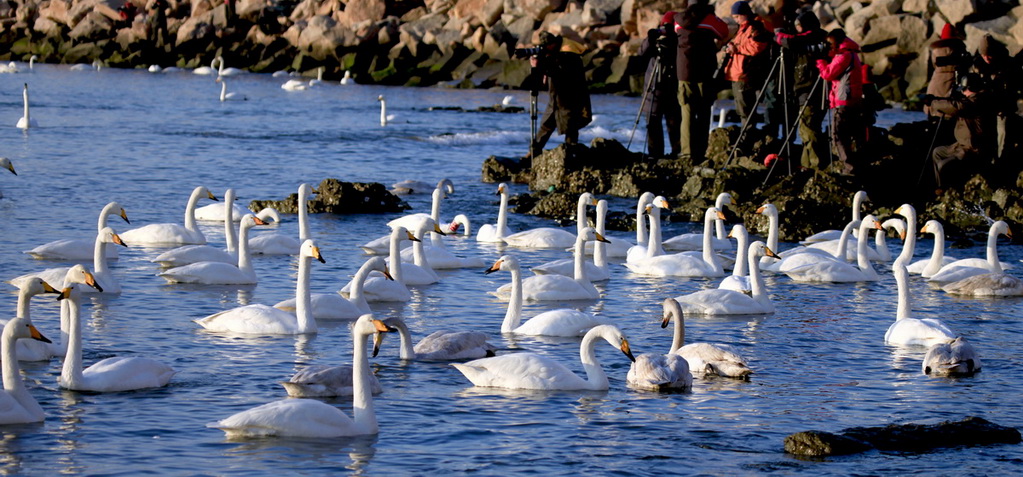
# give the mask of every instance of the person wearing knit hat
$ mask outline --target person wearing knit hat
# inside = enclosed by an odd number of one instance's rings
[[[709,4],[709,0],[692,0],[684,11],[675,15],[674,24],[678,42],[676,58],[676,73],[678,77],[678,101],[681,111],[680,158],[689,159],[695,163],[701,162],[705,159],[709,138],[711,106],[717,95],[717,87],[714,75],[718,68],[717,52],[719,43],[727,38],[728,33],[727,24],[714,14],[714,7]]]
[[[771,35],[746,1],[740,0],[732,5],[732,19],[739,25],[735,35],[725,48],[726,53],[730,54],[730,60],[725,70],[726,79],[731,82],[737,112],[744,124],[755,112],[755,104],[758,92],[764,80],[764,76],[769,69],[768,58]]]
[[[1023,69],[1017,61],[1009,55],[1006,45],[989,35],[985,35],[981,40],[977,53],[973,59],[970,73],[976,73],[983,80],[994,102],[993,107],[996,111],[995,126],[995,134],[997,141],[995,150],[996,166],[1007,166],[1015,162],[1023,145],[1023,120],[1017,112],[1019,108],[1019,100],[1023,98]],[[1015,171],[1006,171],[1006,176],[1012,176]]]
[[[966,73],[971,59],[967,52],[965,43],[956,36],[956,30],[952,24],[946,24],[942,29],[939,39],[929,44],[929,62],[931,73],[926,93],[938,97],[948,97],[953,90],[958,76]],[[929,106],[924,106],[924,112],[935,121],[939,118],[950,119],[950,115],[944,115],[935,111]],[[951,134],[940,134],[940,137],[951,137]]]
[[[677,98],[678,82],[675,59],[678,46],[674,25],[675,12],[669,11],[662,16],[659,28],[649,30],[638,51],[638,56],[647,60],[647,70],[645,76],[645,90],[641,107],[646,119],[646,151],[649,156],[655,158],[665,157],[664,146],[664,130],[662,124],[666,127],[671,151],[669,156],[676,157],[680,152],[681,110]]]
[[[540,153],[548,140],[555,130],[564,135],[566,144],[577,144],[580,129],[589,124],[592,119],[591,104],[585,77],[585,73],[580,55],[562,48],[564,42],[561,36],[544,31],[538,35],[541,53],[530,57],[531,74],[524,84],[531,85],[535,96],[541,85],[547,84],[549,99],[535,138],[532,139],[530,150],[527,157],[531,158]]]

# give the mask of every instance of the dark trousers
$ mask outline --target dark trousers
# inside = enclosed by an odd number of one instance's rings
[[[550,137],[557,128],[556,108],[550,105],[545,111],[539,125],[537,135],[533,144],[533,153],[538,155],[542,152],[543,148]],[[567,144],[574,144],[578,143],[578,136],[579,132],[578,128],[573,128],[565,132],[565,137],[564,142]]]
[[[855,153],[856,144],[862,144],[863,127],[859,106],[840,106],[833,109],[832,128],[831,135],[840,160],[844,163],[844,172],[851,173],[853,168],[857,165],[857,159]]]
[[[745,123],[747,119],[751,116],[749,127],[755,127],[756,123],[756,101],[758,89],[748,81],[732,81],[732,89],[735,102],[736,110],[740,118],[740,122]]]
[[[677,156],[680,151],[681,120],[681,110],[678,102],[674,95],[664,95],[658,104],[654,105],[649,112],[647,124],[647,146],[648,154],[653,157],[664,157],[664,132],[662,126],[662,120],[667,130],[669,143],[671,150],[670,156]]]
[[[970,152],[965,147],[958,143],[935,147],[932,154],[932,158],[934,169],[934,176],[936,185],[939,189],[948,187],[957,170],[961,172],[965,160],[970,156]]]
[[[710,82],[679,81],[678,100],[680,105],[681,115],[680,153],[684,156],[689,156],[695,161],[701,161],[705,156],[709,139],[709,132],[711,120],[711,106],[712,102]]]
[[[827,148],[828,146],[822,135],[821,128],[826,112],[822,105],[822,94],[819,88],[811,98],[808,90],[799,94],[798,101],[802,108],[802,113],[798,119],[800,137],[802,141],[803,147],[800,163],[803,168],[820,169],[821,159],[828,154]]]

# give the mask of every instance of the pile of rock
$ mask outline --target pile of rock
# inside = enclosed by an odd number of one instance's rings
[[[410,206],[388,190],[381,183],[360,183],[344,182],[331,178],[322,181],[315,190],[315,196],[307,202],[308,213],[324,213],[345,214],[398,212],[411,209]],[[282,200],[252,200],[249,206],[250,210],[261,210],[267,207],[272,207],[283,213],[293,214],[298,212],[298,195],[294,193]]]

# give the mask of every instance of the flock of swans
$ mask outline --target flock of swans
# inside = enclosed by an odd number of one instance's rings
[[[186,204],[183,223],[153,223],[118,233],[107,219],[115,215],[130,225],[126,210],[114,201],[101,210],[94,240],[60,240],[24,252],[37,260],[94,261],[91,270],[81,264],[43,270],[8,281],[19,289],[17,318],[7,321],[0,339],[4,390],[0,397],[0,423],[38,422],[45,417],[19,375],[18,360],[65,359],[58,383],[64,389],[111,392],[166,386],[176,371],[159,360],[140,356],[107,358],[83,369],[80,311],[82,293],[120,294],[120,283],[107,264],[119,247],[144,246],[168,249],[152,260],[162,271],[156,274],[170,283],[253,284],[259,280],[251,264],[253,254],[297,255],[298,265],[294,299],[274,304],[251,304],[217,312],[194,322],[211,333],[290,335],[317,333],[317,320],[354,320],[352,365],[309,367],[282,384],[290,398],[265,404],[209,424],[231,435],[327,437],[378,433],[372,395],[384,391],[369,369],[369,337],[375,357],[387,333],[399,333],[401,359],[413,361],[449,361],[472,385],[516,389],[553,390],[606,390],[610,383],[594,349],[605,340],[632,362],[625,380],[630,387],[646,390],[688,390],[695,379],[713,376],[745,379],[755,371],[729,343],[685,342],[685,316],[762,315],[776,311],[761,274],[782,273],[796,282],[861,282],[881,279],[871,262],[885,259],[869,253],[869,233],[876,230],[875,244],[885,243],[884,227],[873,215],[860,216],[861,193],[854,198],[854,218],[844,230],[817,234],[796,249],[778,250],[778,209],[767,203],[756,211],[769,219],[767,242],[750,240],[744,224],[734,224],[726,237],[724,223],[731,196],[725,192],[705,213],[703,233],[662,240],[660,216],[670,206],[665,198],[643,193],[637,204],[637,243],[604,237],[607,203],[587,193],[579,196],[576,231],[544,227],[513,233],[508,227],[508,186],[497,185],[500,202],[495,223],[481,226],[474,237],[479,243],[502,243],[511,248],[489,266],[479,257],[458,257],[445,246],[445,235],[472,232],[464,214],[450,222],[440,219],[440,204],[455,188],[447,179],[433,187],[431,214],[409,214],[386,223],[390,233],[361,246],[369,256],[351,281],[334,294],[312,294],[309,283],[317,262],[326,262],[309,230],[306,202],[315,191],[306,184],[299,185],[299,238],[273,233],[250,237],[249,231],[281,216],[273,209],[252,213],[234,204],[234,191],[228,188],[221,203],[207,187],[195,187]],[[882,341],[892,345],[928,347],[921,371],[942,376],[969,375],[981,369],[978,353],[966,339],[938,319],[913,317],[909,274],[918,273],[947,293],[983,296],[1023,295],[1021,280],[1005,273],[997,254],[997,237],[1010,232],[1003,221],[991,225],[986,257],[954,260],[944,255],[941,223],[929,220],[920,231],[936,235],[932,258],[913,264],[917,216],[912,206],[904,203],[887,223],[906,240],[892,267],[898,290],[895,319]],[[583,377],[555,359],[529,352],[496,354],[486,332],[435,330],[414,345],[408,325],[398,318],[375,319],[369,302],[410,302],[412,288],[438,282],[435,265],[510,273],[511,282],[491,292],[508,306],[500,331],[508,335],[578,337]],[[593,283],[610,279],[608,256],[619,257],[634,275],[722,279],[719,286],[663,299],[662,329],[674,323],[673,341],[666,353],[633,354],[629,339],[611,318],[569,308],[552,309],[523,319],[523,302],[593,301],[602,297]],[[47,293],[58,294],[62,304],[58,344],[46,339],[31,322],[30,298]],[[532,276],[524,277],[517,257],[539,248],[572,250],[572,258],[536,266]],[[224,221],[226,248],[212,247],[196,224],[197,218]],[[312,397],[353,396],[353,417]],[[431,185],[406,182],[393,186],[408,193],[423,193]],[[590,207],[596,211],[595,228],[584,220]],[[734,257],[728,254],[730,239],[739,242]],[[14,173],[11,161],[0,158],[0,164]],[[855,249],[855,265],[849,263],[848,249]],[[217,203],[198,208],[204,198]]]

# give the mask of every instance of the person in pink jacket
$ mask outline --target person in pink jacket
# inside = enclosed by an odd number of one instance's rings
[[[842,29],[835,29],[828,33],[826,39],[830,46],[830,61],[822,59],[817,60],[816,64],[822,78],[830,83],[829,99],[832,116],[831,131],[833,143],[844,166],[839,170],[846,174],[852,174],[856,161],[854,152],[857,146],[863,146],[862,97],[862,71],[858,44],[848,38]]]

